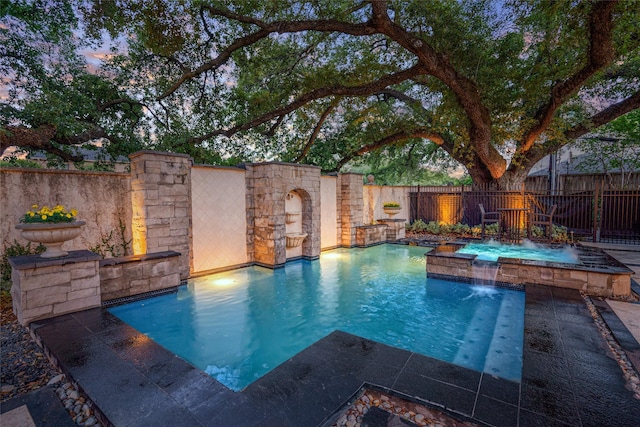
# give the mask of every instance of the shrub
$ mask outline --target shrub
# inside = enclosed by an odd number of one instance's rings
[[[425,222],[420,219],[419,219],[415,221],[414,220],[413,224],[407,226],[405,230],[412,232],[422,232],[426,231],[427,225]]]
[[[43,253],[46,249],[44,245],[40,244],[36,246],[32,246],[32,242],[30,242],[26,245],[22,245],[17,241],[15,239],[13,244],[7,247],[2,257],[2,261],[0,265],[0,288],[2,292],[9,292],[11,287],[11,267],[8,261],[9,257],[24,255],[39,254]]]

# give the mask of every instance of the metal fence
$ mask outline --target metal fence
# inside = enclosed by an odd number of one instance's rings
[[[564,226],[578,239],[614,243],[640,244],[640,190],[626,190],[620,191],[602,190],[602,186],[596,186],[596,190],[561,194],[553,194],[549,192],[530,191],[523,189],[519,191],[474,191],[469,187],[420,187],[410,187],[410,222],[417,220],[443,222],[451,224],[462,223],[472,226],[480,224],[481,218],[479,204],[483,204],[486,212],[495,212],[502,209],[527,209],[531,212],[547,213],[553,205],[558,206],[552,219],[555,225]]]

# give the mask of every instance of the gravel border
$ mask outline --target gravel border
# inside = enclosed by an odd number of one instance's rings
[[[19,323],[12,310],[10,297],[3,294],[0,298],[0,402],[5,402],[13,398],[25,395],[43,387],[55,387],[55,392],[72,420],[79,426],[100,426],[101,424],[93,412],[91,403],[79,391],[73,383],[66,381],[66,377],[52,364],[32,337],[28,329]],[[37,426],[39,420],[34,420]]]

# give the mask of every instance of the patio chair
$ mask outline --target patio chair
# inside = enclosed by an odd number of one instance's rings
[[[553,204],[547,213],[541,212],[535,212],[535,210],[531,209],[530,225],[537,225],[544,226],[545,230],[544,235],[547,239],[551,240],[552,233],[553,217],[557,208],[557,205]]]
[[[483,204],[479,204],[479,208],[481,213],[481,236],[483,240],[485,237],[485,224],[498,223],[499,221],[499,212],[485,212]]]

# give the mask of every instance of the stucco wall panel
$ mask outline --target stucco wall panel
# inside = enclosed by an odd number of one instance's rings
[[[321,249],[332,248],[338,246],[338,234],[337,211],[337,189],[338,181],[337,177],[331,176],[323,176],[320,181],[321,203]]]
[[[247,263],[247,251],[246,194],[245,171],[241,169],[194,166],[191,173],[192,187],[193,237],[194,273]]]

